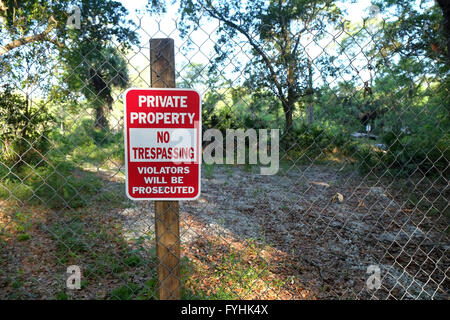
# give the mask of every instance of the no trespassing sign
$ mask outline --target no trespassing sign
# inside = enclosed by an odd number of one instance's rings
[[[197,91],[189,89],[156,88],[138,89],[132,88],[125,91],[124,116],[124,133],[126,180],[126,195],[133,200],[193,200],[198,198],[200,194],[201,136],[201,97]]]

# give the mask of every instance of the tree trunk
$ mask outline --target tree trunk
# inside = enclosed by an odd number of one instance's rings
[[[108,106],[101,105],[96,107],[96,114],[94,126],[97,129],[107,129],[108,127],[108,120],[106,119],[105,110],[107,107]]]
[[[288,103],[290,102],[283,104],[283,108],[285,116],[285,130],[284,137],[289,136],[292,131],[293,123],[293,111],[294,107],[293,103]]]
[[[450,62],[450,4],[448,1],[444,0],[437,0],[437,2],[441,9],[443,13],[443,25],[444,33],[447,39],[447,56]]]
[[[108,129],[108,122],[106,118],[106,113],[112,106],[111,88],[107,84],[103,77],[99,73],[99,72],[90,67],[89,72],[91,79],[92,84],[95,90],[97,98],[103,100],[104,104],[100,105],[97,105],[96,110],[96,114],[94,126],[97,129]]]

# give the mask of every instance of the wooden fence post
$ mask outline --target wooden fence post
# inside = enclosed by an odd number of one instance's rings
[[[155,201],[155,222],[156,244],[156,251],[158,262],[158,291],[160,300],[181,300],[180,257],[179,207],[178,201]],[[161,39],[150,39],[151,84],[152,88],[172,88],[176,87],[175,80],[175,71],[174,40],[169,38]]]

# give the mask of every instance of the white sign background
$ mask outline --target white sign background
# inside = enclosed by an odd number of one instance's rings
[[[158,147],[171,148],[177,147],[178,148],[187,148],[191,147],[195,150],[197,150],[197,129],[169,128],[129,128],[130,134],[129,136],[130,140],[130,151],[137,147],[146,148]],[[166,159],[136,159],[134,156],[134,152],[130,152],[130,162],[166,162],[171,161]],[[165,143],[163,142],[157,143],[157,132],[168,132],[170,137],[169,142]],[[176,162],[197,162],[197,152],[194,152],[194,158],[192,159],[185,157],[176,159]]]

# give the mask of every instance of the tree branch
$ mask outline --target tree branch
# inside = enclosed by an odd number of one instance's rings
[[[19,39],[14,40],[4,46],[0,46],[0,56],[16,48],[29,43],[43,41],[47,41],[59,47],[60,48],[64,48],[64,44],[56,40],[49,37],[49,33],[54,29],[53,25],[57,26],[57,22],[52,15],[50,16],[48,25],[46,29],[42,33],[36,34],[29,36],[23,37]]]
[[[0,1],[0,11],[5,11],[9,8],[7,7],[6,7],[5,3],[1,0]]]
[[[238,31],[247,38],[250,44],[253,48],[262,58],[264,62],[269,70],[272,80],[277,89],[278,95],[282,102],[287,102],[285,97],[283,93],[282,87],[276,75],[276,73],[269,59],[262,49],[256,43],[247,31],[246,31],[240,26],[233,22],[229,20],[223,15],[214,8],[210,1],[207,1],[208,6],[203,8],[213,17],[223,22],[232,28]]]

